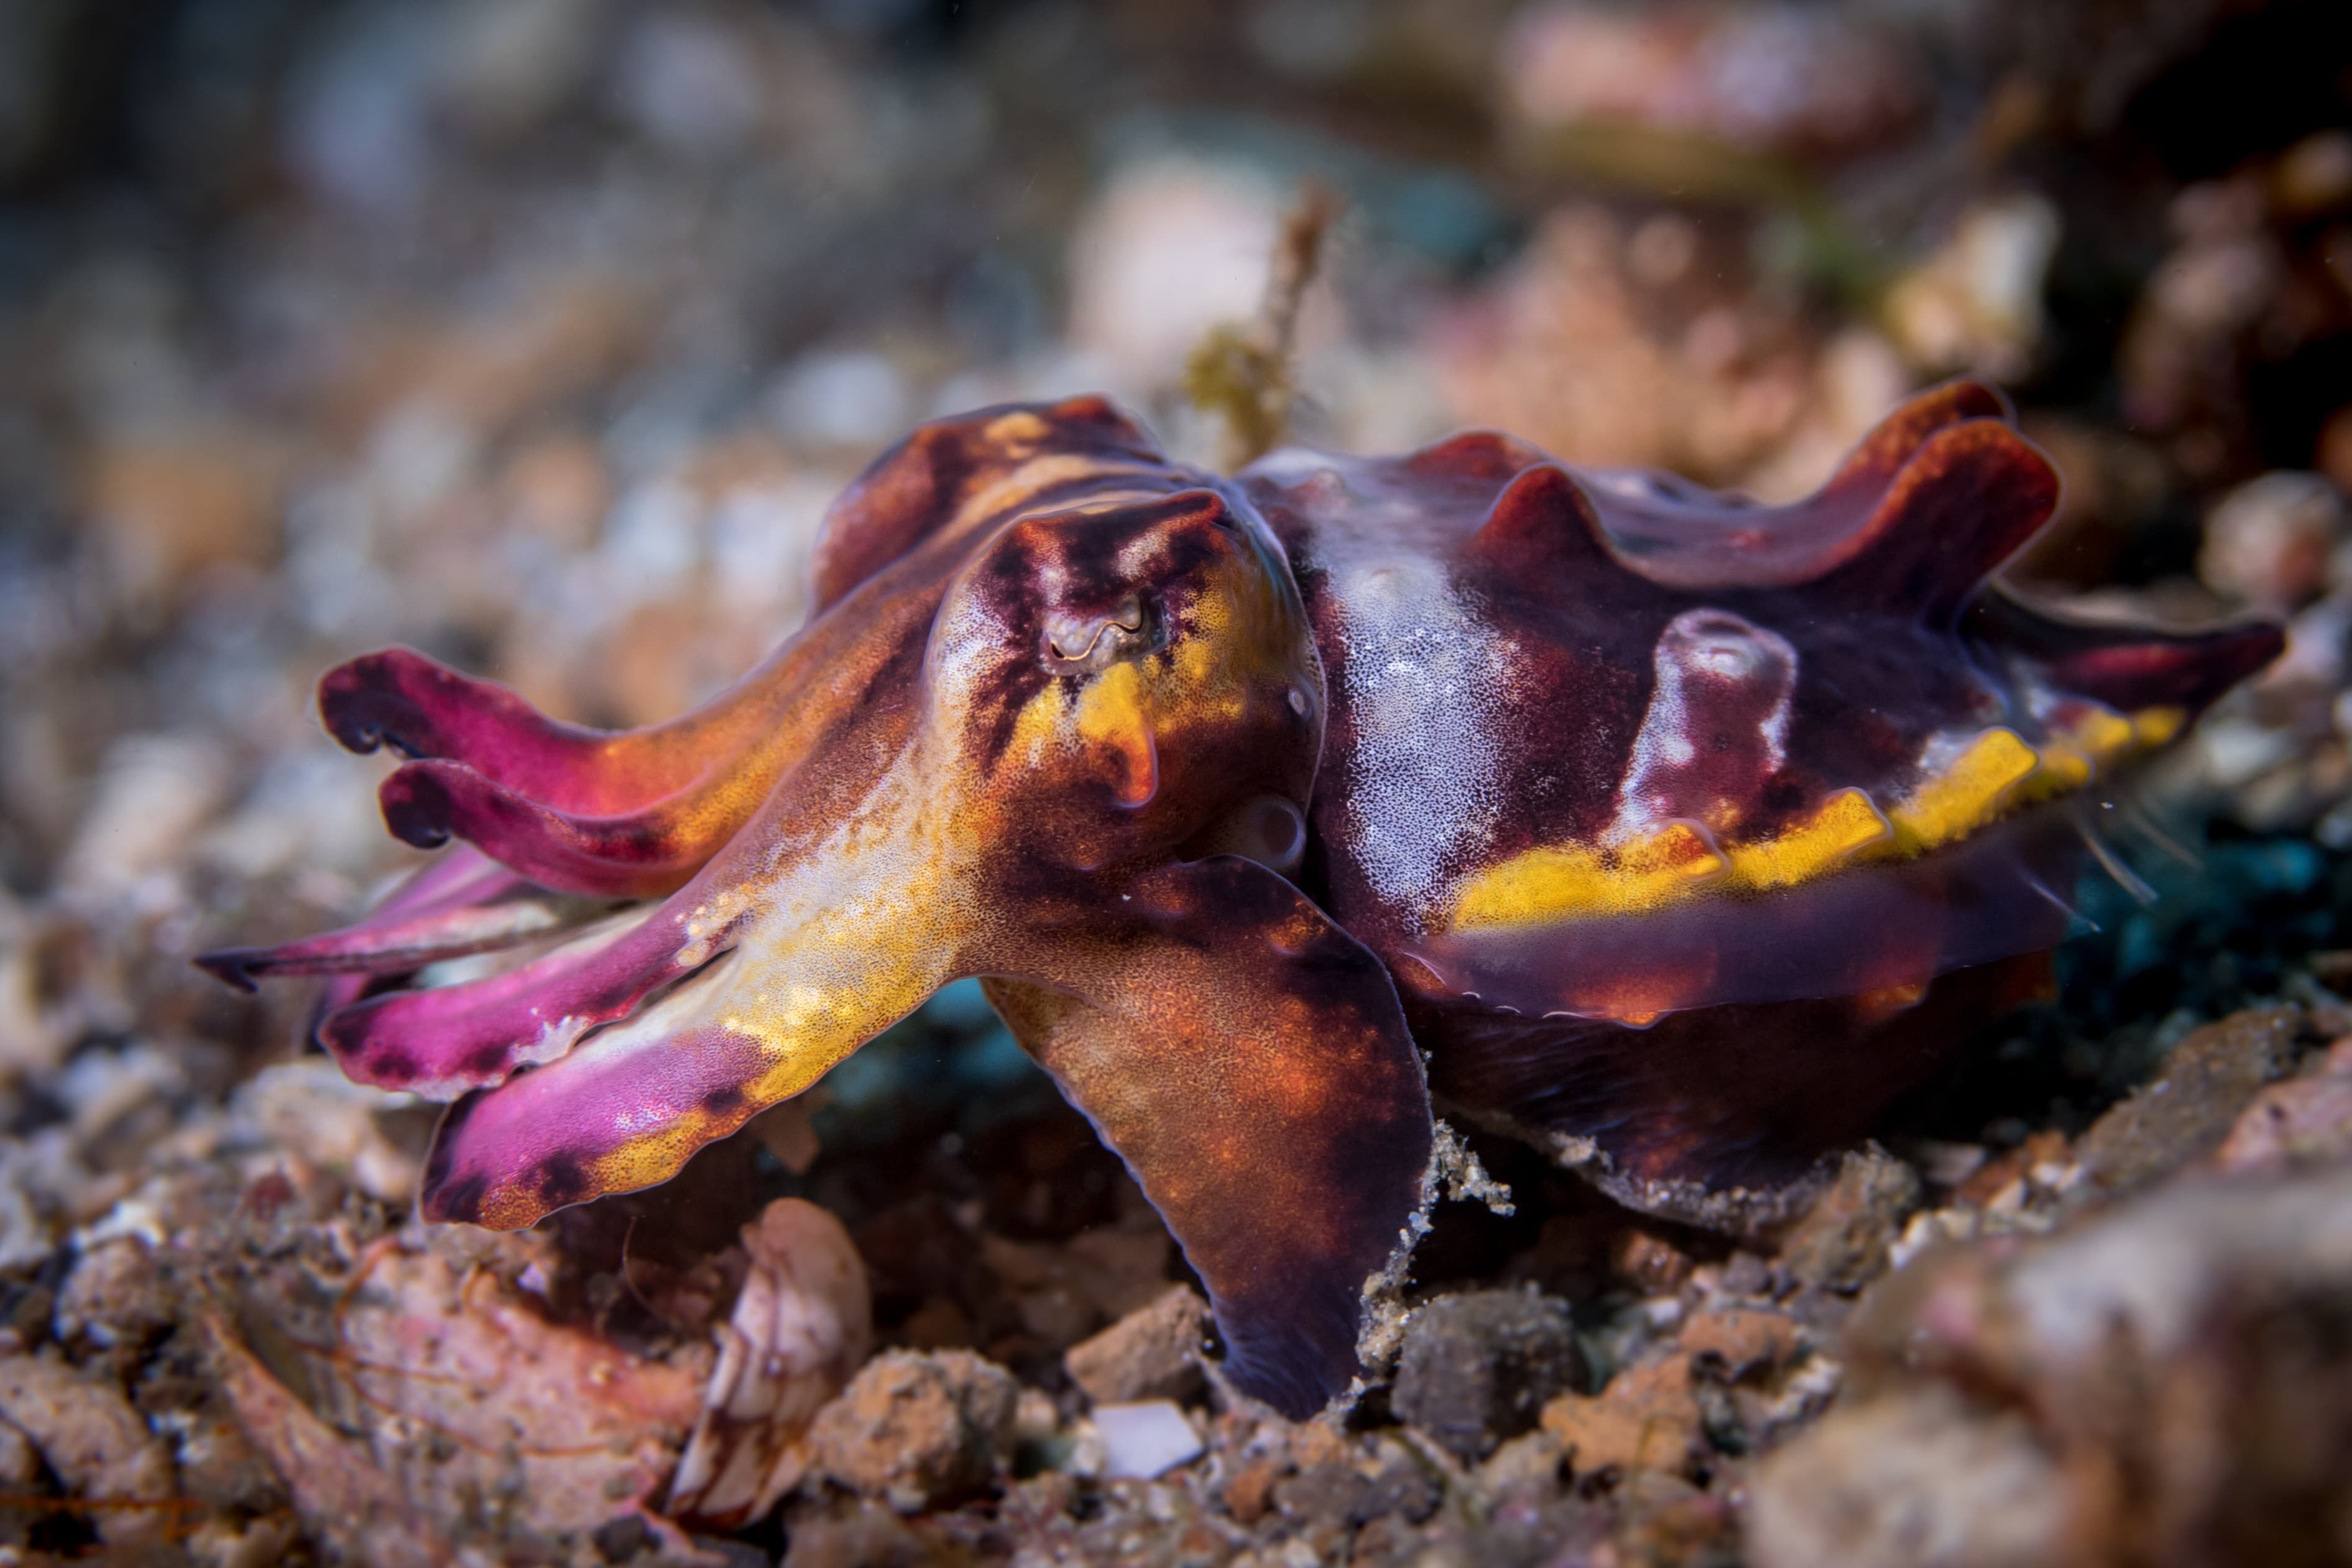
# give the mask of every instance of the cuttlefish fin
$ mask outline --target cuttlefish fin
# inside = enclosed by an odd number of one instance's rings
[[[2126,712],[2169,706],[2191,717],[2275,658],[2284,647],[2284,631],[2273,622],[2251,621],[2168,628],[2070,616],[2058,607],[2038,604],[1998,584],[1972,604],[1963,629],[1987,649],[2016,652],[2040,665],[2049,683]]]
[[[1410,1246],[1425,1203],[1433,1135],[1423,1067],[1388,974],[1375,957],[1277,874],[1239,858],[1220,857],[1145,872],[1104,915],[1050,957],[1054,984],[990,976],[982,985],[1016,1036],[1129,1166],[1210,1291],[1233,1384],[1295,1419],[1320,1410],[1356,1378],[1367,1287],[1387,1277]]]

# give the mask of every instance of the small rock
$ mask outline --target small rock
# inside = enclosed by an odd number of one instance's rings
[[[121,1393],[50,1357],[21,1354],[0,1359],[0,1418],[27,1436],[74,1497],[111,1500],[118,1504],[95,1513],[100,1537],[110,1543],[156,1540],[165,1536],[173,1517],[161,1506],[174,1495],[174,1474],[171,1456]],[[160,1505],[152,1510],[133,1506],[142,1501]]]
[[[88,458],[86,499],[120,590],[133,601],[155,601],[184,591],[206,568],[230,563],[258,565],[276,550],[277,495],[286,475],[286,453],[268,437],[253,429],[191,427],[99,442]]]
[[[1728,1308],[1699,1313],[1684,1325],[1678,1340],[1681,1350],[1693,1357],[1712,1357],[1723,1381],[1735,1382],[1759,1375],[1768,1376],[1796,1361],[1802,1345],[1802,1329],[1795,1320],[1781,1312],[1743,1308]]]
[[[12,1426],[0,1421],[0,1487],[19,1493],[33,1487],[39,1479],[41,1473],[40,1455],[29,1438]]]
[[[1272,1496],[1276,1508],[1286,1519],[1303,1524],[1334,1526],[1355,1523],[1369,1516],[1365,1509],[1371,1489],[1370,1480],[1348,1463],[1330,1462],[1309,1467],[1277,1482]]]
[[[2208,518],[2197,570],[2205,583],[2218,592],[2274,616],[2293,614],[2327,589],[2331,559],[2340,540],[2352,531],[2352,521],[2343,498],[2324,476],[2308,472],[2273,471],[2238,487],[2225,497]]]
[[[657,1538],[643,1515],[631,1512],[608,1521],[591,1532],[591,1543],[605,1562],[615,1563],[625,1563],[655,1548]]]
[[[216,1514],[198,1523],[187,1539],[187,1557],[207,1568],[270,1568],[293,1557],[300,1532],[297,1520],[282,1511],[236,1521],[234,1517]]]
[[[887,358],[871,351],[812,352],[785,367],[771,397],[778,422],[786,431],[799,438],[872,448],[887,441],[904,426],[908,393],[904,378]]]
[[[1188,1286],[1178,1286],[1065,1353],[1065,1366],[1073,1381],[1097,1405],[1187,1398],[1200,1388],[1202,1379],[1200,1356],[1207,1316],[1207,1304]]]
[[[2075,1511],[2070,1479],[2020,1417],[1985,1419],[1949,1391],[1936,1389],[1877,1401],[1836,1414],[1765,1459],[1753,1483],[1748,1547],[1758,1568],[1908,1568],[1925,1563],[1941,1568],[1979,1568],[2075,1560],[2063,1551]]]
[[[1608,1469],[1627,1475],[1648,1468],[1679,1469],[1687,1460],[1700,1432],[1701,1412],[1692,1388],[1688,1356],[1676,1353],[1622,1369],[1599,1395],[1564,1394],[1551,1401],[1541,1412],[1541,1428],[1559,1441],[1576,1475],[1587,1478]]]
[[[937,1561],[937,1555],[888,1509],[873,1503],[861,1503],[849,1510],[795,1519],[792,1523],[790,1543],[780,1568],[919,1568]]]
[[[1894,41],[1833,11],[1800,5],[1622,7],[1564,0],[1522,10],[1502,55],[1503,109],[1531,132],[1596,127],[1637,129],[1667,137],[1713,141],[1751,152],[1832,159],[1885,148],[1916,122],[1925,95],[1917,63]]]
[[[2292,1168],[2343,1160],[2352,1153],[2352,1040],[2333,1047],[2323,1072],[2272,1084],[2259,1090],[2211,1158],[2214,1168],[2233,1173],[2281,1173]]]
[[[981,1357],[957,1350],[921,1353],[893,1350],[873,1359],[843,1394],[818,1414],[808,1433],[812,1469],[858,1493],[884,1498],[904,1512],[978,1491],[991,1482],[1013,1435],[1018,1394],[1010,1373]]]
[[[2248,1009],[2192,1031],[2175,1047],[2160,1076],[2103,1114],[2076,1143],[2074,1152],[2087,1185],[2110,1194],[2129,1192],[2184,1166],[2220,1146],[2263,1087],[2284,1076],[2293,1060],[2301,1019],[2292,1008]]]
[[[1075,227],[1068,250],[1071,341],[1101,359],[1122,384],[1144,385],[1173,381],[1194,345],[1211,326],[1247,316],[1256,308],[1278,226],[1282,192],[1251,168],[1172,155],[1150,157],[1116,172]]]
[[[1360,1505],[1366,1518],[1396,1515],[1416,1524],[1429,1519],[1443,1500],[1443,1486],[1423,1464],[1401,1454],[1381,1468],[1370,1479],[1369,1489]],[[1513,1442],[1523,1442],[1541,1433],[1524,1435]]]
[[[349,1081],[330,1058],[316,1057],[267,1068],[239,1089],[232,1105],[235,1114],[294,1159],[310,1167],[332,1173],[380,1202],[403,1203],[414,1194],[420,1173],[419,1160],[389,1137],[378,1114],[413,1105],[413,1097]]]
[[[1918,1175],[1910,1166],[1874,1148],[1846,1153],[1834,1184],[1790,1230],[1782,1245],[1782,1262],[1800,1279],[1831,1290],[1850,1291],[1859,1289],[1885,1269],[1890,1249],[1910,1211],[1917,1206],[1922,1190]]]
[[[806,1174],[822,1152],[822,1145],[814,1127],[814,1112],[824,1105],[826,1097],[821,1085],[774,1106],[752,1120],[746,1129],[789,1173],[796,1176]]]
[[[1400,1415],[1465,1460],[1484,1458],[1498,1442],[1533,1426],[1547,1400],[1584,1382],[1585,1370],[1566,1305],[1531,1290],[1475,1292],[1440,1299],[1417,1311],[1407,1327],[1391,1405]]]
[[[185,842],[226,803],[229,764],[220,746],[205,737],[174,733],[126,736],[109,748],[90,802],[66,848],[58,884],[71,896],[89,900],[121,896],[150,873],[176,864]]]
[[[1224,1485],[1222,1495],[1226,1511],[1243,1525],[1252,1525],[1264,1516],[1271,1501],[1273,1489],[1284,1475],[1285,1465],[1276,1458],[1259,1458],[1241,1468]]]
[[[1539,1426],[1504,1442],[1479,1467],[1475,1475],[1480,1489],[1491,1494],[1541,1492],[1557,1489],[1568,1453],[1559,1436]]]
[[[1108,1478],[1148,1480],[1199,1457],[1205,1449],[1200,1436],[1174,1402],[1163,1399],[1133,1403],[1098,1405],[1093,1413],[1093,1425],[1102,1442],[1102,1474]]]
[[[2270,1563],[2340,1561],[2342,1478],[2352,1464],[2352,1354],[2341,1328],[2352,1267],[2352,1173],[2339,1167],[2274,1180],[2174,1181],[2027,1245],[1950,1248],[1917,1261],[1868,1297],[1843,1339],[1864,1401],[1772,1458],[1786,1549],[1759,1562],[2108,1563],[2128,1561]],[[1983,1547],[1937,1559],[1918,1542],[1963,1529]],[[1843,1471],[1817,1507],[1801,1499]],[[2183,1549],[2148,1558],[2149,1542]],[[1964,1458],[1977,1477],[1963,1483],[1955,1468]]]
[[[143,1240],[126,1236],[102,1243],[82,1254],[59,1293],[55,1310],[55,1331],[61,1341],[85,1340],[101,1348],[139,1342],[174,1321],[174,1295],[153,1251]]]
[[[1612,1270],[1631,1281],[1645,1295],[1666,1295],[1676,1291],[1689,1279],[1696,1259],[1664,1237],[1642,1228],[1627,1231],[1611,1250],[1610,1260]]]
[[[2014,378],[2029,367],[2042,333],[2044,276],[2059,242],[2060,222],[2057,208],[2038,195],[2012,195],[1980,203],[1961,215],[1949,238],[1929,258],[1889,287],[1882,312],[1892,338],[1914,364],[1930,373],[1965,370],[1982,374]]]
[[[688,1538],[695,1552],[696,1568],[771,1568],[773,1561],[764,1550],[748,1542],[704,1533],[695,1533]]]

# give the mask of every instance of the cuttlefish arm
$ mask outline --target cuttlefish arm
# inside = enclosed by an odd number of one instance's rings
[[[403,841],[427,849],[458,838],[545,889],[603,898],[659,898],[678,889],[751,818],[788,769],[825,746],[827,727],[897,673],[888,661],[929,615],[936,598],[924,591],[976,536],[1052,497],[1082,497],[1112,485],[1138,494],[1182,489],[1192,477],[1167,463],[1140,430],[1099,398],[1080,397],[1041,407],[996,409],[925,425],[870,466],[831,508],[817,545],[817,618],[763,664],[701,708],[670,721],[627,730],[601,730],[553,720],[506,688],[467,677],[405,647],[368,654],[330,670],[318,689],[321,721],[341,743],[357,752],[388,747],[406,760],[379,791],[387,826]]]
[[[950,979],[986,975],[1025,1042],[1131,1167],[1211,1289],[1237,1387],[1304,1415],[1350,1386],[1365,1287],[1389,1272],[1423,1205],[1432,1133],[1422,1066],[1382,967],[1269,866],[1296,863],[1320,729],[1319,670],[1269,537],[1213,487],[1027,514],[992,530],[943,590],[922,646],[921,678],[844,720],[856,728],[787,770],[760,812],[699,873],[631,931],[578,959],[559,951],[512,974],[354,1008],[358,1037],[332,1041],[357,1074],[382,1050],[438,1041],[432,1067],[499,1073],[452,1107],[429,1157],[421,1203],[425,1215],[513,1228],[572,1203],[667,1180],[697,1149],[803,1089]]]
[[[388,745],[408,760],[383,781],[379,795],[388,828],[404,842],[427,849],[458,838],[542,888],[604,899],[661,897],[677,889],[750,820],[789,768],[822,747],[844,708],[869,699],[871,687],[892,679],[887,656],[917,636],[929,604],[879,584],[846,613],[814,625],[707,707],[667,723],[625,731],[598,731],[550,720],[505,688],[461,676],[410,650],[395,648],[353,659],[322,678],[318,701],[330,731],[354,752]]]
[[[1108,405],[1087,398],[928,426],[876,465],[835,510],[819,553],[819,616],[760,671],[698,714],[646,731],[604,732],[553,722],[508,693],[397,650],[345,665],[321,685],[321,713],[347,745],[390,744],[411,759],[383,786],[388,824],[410,843],[467,842],[354,929],[322,941],[209,955],[223,977],[329,970],[336,989],[318,1037],[352,1079],[454,1100],[428,1154],[420,1201],[425,1217],[517,1228],[566,1205],[667,1180],[699,1148],[802,1089],[951,979],[983,975],[1022,1038],[1130,1167],[1210,1289],[1237,1388],[1303,1416],[1351,1387],[1367,1289],[1395,1276],[1424,1205],[1433,1133],[1422,1065],[1382,966],[1283,877],[1300,861],[1324,723],[1323,670],[1280,545],[1257,512],[1225,485],[1166,462]],[[529,940],[544,949],[489,975],[425,989],[379,989],[427,960]],[[655,900],[623,914],[541,890]]]
[[[1364,1292],[1410,1250],[1431,1164],[1432,1122],[1424,1080],[1389,976],[1377,959],[1276,873],[1244,859],[1223,857],[1146,873],[1114,911],[1051,951],[1055,984],[988,978],[983,988],[1020,1040],[1126,1163],[1208,1289],[1226,1348],[1227,1377],[1289,1417],[1305,1418],[1347,1390],[1357,1373]]]
[[[458,1101],[436,1139],[421,1198],[426,1217],[514,1228],[573,1202],[667,1180],[697,1149],[802,1089],[958,973],[996,971],[983,984],[1020,1039],[1131,1170],[1211,1292],[1234,1384],[1300,1418],[1346,1391],[1357,1372],[1361,1296],[1409,1247],[1431,1156],[1431,1119],[1423,1071],[1385,969],[1275,871],[1232,856],[1159,867],[1133,877],[1119,893],[1056,900],[1057,918],[1038,929],[970,919],[974,899],[886,852],[908,880],[879,875],[831,881],[842,901],[798,919],[781,913],[735,934],[736,949],[628,1021],[591,1036],[558,1060]]]

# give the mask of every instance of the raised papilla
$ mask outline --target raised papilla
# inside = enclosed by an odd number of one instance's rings
[[[445,851],[351,930],[202,960],[222,977],[331,975],[317,1037],[352,1079],[454,1101],[432,1148],[421,1203],[428,1217],[521,1227],[558,1207],[666,1180],[698,1148],[811,1083],[945,983],[976,974],[1016,1036],[1125,1160],[1211,1291],[1233,1384],[1297,1417],[1349,1390],[1367,1293],[1402,1267],[1436,1184],[1432,1107],[1536,1139],[1633,1203],[1686,1215],[1803,1170],[1918,1078],[1948,1040],[2020,994],[2023,966],[2061,941],[2084,839],[2076,814],[2280,647],[2266,624],[2183,633],[2062,618],[1987,580],[2052,514],[2058,480],[1986,387],[1958,382],[1899,408],[1811,499],[1767,507],[1647,474],[1573,470],[1507,437],[1473,433],[1395,458],[1279,450],[1230,479],[1182,468],[1101,399],[989,410],[922,426],[874,463],[831,510],[817,550],[814,616],[761,668],[705,708],[666,725],[611,733],[550,721],[508,692],[398,648],[352,660],[323,678],[321,713],[345,746],[400,752],[381,799],[398,837]],[[401,980],[436,960],[529,943],[541,952],[488,978],[418,990]]]

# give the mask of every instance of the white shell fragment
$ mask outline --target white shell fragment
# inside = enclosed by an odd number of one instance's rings
[[[1201,1437],[1173,1401],[1155,1400],[1097,1405],[1091,1420],[1103,1447],[1102,1473],[1107,1479],[1151,1479],[1198,1457],[1205,1450]]]
[[[806,1466],[802,1439],[815,1412],[840,1392],[867,1358],[871,1339],[870,1296],[863,1262],[842,1225],[823,1208],[800,1199],[783,1197],[741,1231],[751,1266],[729,1323],[717,1330],[719,1353],[707,1391],[704,1410],[679,1463],[667,1507],[671,1514],[732,1529],[765,1516],[799,1480]]]

